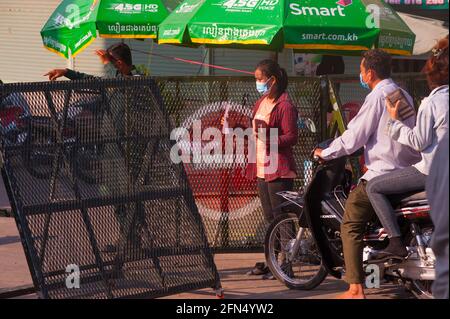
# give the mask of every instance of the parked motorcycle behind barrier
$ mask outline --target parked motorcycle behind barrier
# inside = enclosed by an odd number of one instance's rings
[[[22,106],[3,106],[0,110],[1,135],[4,143],[8,146],[21,148],[22,161],[29,174],[39,179],[48,179],[52,176],[54,162],[58,149],[63,150],[65,156],[69,159],[72,172],[81,180],[89,184],[99,183],[99,168],[102,158],[103,146],[97,142],[94,135],[98,135],[103,114],[101,104],[101,99],[98,93],[88,92],[90,97],[68,106],[66,118],[63,125],[63,114],[58,114],[56,121],[48,116],[33,116],[24,111]],[[60,125],[62,139],[59,141],[59,132],[56,124]]]
[[[343,220],[345,203],[351,188],[352,172],[344,168],[348,158],[344,157],[324,163],[318,163],[313,177],[303,197],[296,192],[281,192],[277,194],[287,200],[281,206],[284,211],[290,211],[274,220],[266,233],[265,246],[266,261],[274,276],[289,288],[305,290],[313,289],[322,283],[328,274],[340,279],[345,272],[344,260],[340,229]],[[432,299],[431,287],[435,277],[435,257],[430,247],[430,242],[434,229],[430,216],[430,211],[425,192],[397,195],[390,198],[397,215],[403,238],[409,253],[405,259],[378,261],[372,258],[376,252],[385,248],[388,243],[388,237],[378,219],[368,223],[364,239],[365,245],[363,257],[365,270],[368,275],[366,285],[373,288],[377,287],[380,282],[391,281],[402,285],[412,292],[417,298]],[[326,148],[332,141],[326,141],[320,148]]]

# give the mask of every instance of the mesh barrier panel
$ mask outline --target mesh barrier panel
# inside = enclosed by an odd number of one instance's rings
[[[210,163],[185,163],[186,171],[206,230],[209,243],[216,252],[239,250],[262,249],[267,225],[265,221],[257,191],[256,182],[246,179],[244,175],[246,163],[237,159],[233,164]],[[165,104],[169,111],[174,126],[184,128],[194,137],[194,122],[201,121],[201,133],[212,127],[223,131],[221,120],[226,114],[233,117],[237,123],[249,123],[253,106],[260,96],[255,89],[255,81],[250,78],[200,78],[177,78],[161,79],[159,83]],[[320,78],[292,78],[290,82],[288,92],[299,112],[299,142],[294,150],[298,171],[298,177],[295,184],[295,189],[301,188],[312,176],[312,164],[310,154],[313,148],[321,139],[322,125],[322,115],[320,111],[321,95]],[[199,147],[188,145],[193,153],[197,153],[211,141],[208,137]]]
[[[103,298],[154,297],[207,287],[219,288],[220,282],[200,216],[183,166],[171,162],[170,151],[173,143],[170,139],[171,123],[155,82],[149,79],[126,80],[95,80],[75,82],[21,84],[7,85],[2,88],[3,104],[1,118],[2,148],[5,165],[4,173],[34,282],[42,298]]]
[[[6,111],[1,110],[3,153],[6,163],[6,173],[28,258],[34,269],[33,275],[45,297],[120,297],[143,294],[153,296],[219,284],[209,248],[216,252],[262,250],[266,227],[255,182],[245,179],[246,155],[236,153],[232,164],[195,162],[194,157],[209,145],[220,142],[206,135],[200,143],[194,143],[194,136],[208,133],[207,128],[217,128],[226,136],[221,119],[226,115],[244,123],[249,121],[252,109],[259,96],[255,89],[254,79],[234,77],[156,78],[157,87],[150,79],[116,80],[98,80],[81,82],[4,85],[2,94],[10,104]],[[310,154],[315,145],[327,138],[328,78],[291,78],[288,91],[299,112],[299,143],[293,148],[298,172],[294,189],[302,191],[311,179],[313,170]],[[345,119],[349,121],[360,108],[368,91],[361,89],[358,76],[334,76],[329,78],[337,90],[339,103]],[[394,78],[415,97],[416,107],[428,92],[423,77],[412,73]],[[65,266],[72,264],[80,264],[83,282],[93,282],[79,290],[65,290]],[[187,152],[189,160],[179,164],[173,162],[171,157],[176,142],[178,151]],[[181,142],[171,135],[174,128],[181,128],[188,136]]]

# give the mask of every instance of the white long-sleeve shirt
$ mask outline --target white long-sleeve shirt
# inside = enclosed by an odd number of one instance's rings
[[[368,170],[361,178],[368,181],[377,176],[410,166],[416,163],[420,160],[420,154],[416,151],[390,138],[386,133],[386,126],[390,118],[386,108],[385,96],[399,88],[397,84],[390,79],[385,79],[379,83],[366,98],[364,103],[357,115],[350,122],[347,129],[341,136],[334,140],[328,148],[322,151],[322,159],[329,160],[352,154],[362,147],[364,147],[364,151],[365,163]],[[415,123],[415,115],[403,122],[406,126],[412,128]],[[402,91],[412,107],[413,101],[411,97],[407,92]]]
[[[449,106],[449,87],[446,85],[434,89],[428,97],[423,100],[418,112],[416,127],[412,128],[405,125],[400,121],[389,119],[387,126],[388,135],[393,139],[401,143],[414,149],[422,154],[422,160],[413,166],[422,173],[428,176],[432,161],[439,143],[448,130]]]

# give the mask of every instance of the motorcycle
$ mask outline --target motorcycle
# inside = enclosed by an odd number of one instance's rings
[[[4,144],[12,149],[17,149],[21,151],[22,163],[30,175],[39,179],[50,179],[53,173],[53,166],[59,148],[69,160],[73,171],[78,178],[88,184],[95,184],[99,182],[99,171],[102,158],[103,146],[96,141],[100,132],[87,128],[100,128],[102,116],[101,109],[101,100],[96,92],[88,92],[91,96],[68,106],[67,113],[63,122],[63,113],[57,113],[56,123],[51,117],[31,115],[24,111],[24,107],[8,105],[0,108],[0,134]],[[56,124],[61,125],[61,134],[56,128]]]
[[[4,109],[0,107],[0,135],[3,139],[6,146],[12,146],[17,145],[23,143],[26,138],[26,134],[24,131],[26,123],[28,117],[25,113],[21,107],[10,107]]]
[[[265,249],[266,261],[273,275],[291,289],[310,290],[320,285],[329,274],[340,279],[345,272],[343,250],[340,230],[344,214],[345,202],[352,187],[352,172],[345,167],[348,158],[344,157],[327,162],[318,164],[313,177],[303,196],[297,192],[281,192],[277,194],[287,200],[280,207],[286,213],[279,216],[270,225],[265,237]],[[402,238],[407,245],[408,255],[405,259],[393,258],[381,261],[372,257],[388,245],[388,236],[378,219],[368,223],[364,239],[365,246],[363,255],[364,269],[369,275],[365,285],[373,288],[378,287],[377,283],[390,281],[402,285],[414,294],[417,298],[432,299],[431,287],[435,277],[435,257],[430,247],[430,243],[434,229],[430,216],[430,208],[424,191],[391,196],[390,200],[395,210],[402,233]],[[318,147],[325,148],[332,142],[328,141]],[[361,154],[353,154],[349,157],[359,156]]]

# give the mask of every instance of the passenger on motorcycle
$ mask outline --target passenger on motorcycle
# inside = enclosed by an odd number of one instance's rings
[[[383,259],[395,257],[406,257],[408,254],[405,243],[402,242],[401,233],[396,216],[388,195],[398,194],[415,191],[421,191],[425,189],[426,180],[429,173],[431,164],[438,144],[448,131],[449,104],[448,69],[448,39],[442,39],[433,49],[423,71],[426,75],[429,86],[432,91],[430,95],[422,101],[418,113],[416,126],[411,128],[401,121],[399,114],[399,102],[394,105],[387,100],[387,110],[390,116],[386,129],[387,135],[394,140],[421,153],[423,159],[415,165],[373,178],[367,185],[367,192],[374,209],[378,216],[390,239],[388,247],[376,255],[375,259]]]
[[[364,244],[363,239],[367,224],[375,215],[366,191],[366,184],[374,177],[398,170],[412,165],[420,160],[420,155],[415,151],[390,138],[384,131],[390,118],[386,108],[386,102],[385,95],[399,89],[398,85],[391,79],[391,56],[383,50],[376,49],[365,52],[360,67],[360,82],[363,87],[371,90],[359,112],[350,122],[347,129],[342,136],[334,140],[328,148],[323,150],[317,149],[314,154],[324,160],[330,160],[349,155],[364,147],[364,154],[367,171],[362,177],[357,187],[351,192],[345,205],[345,212],[341,230],[346,271],[345,281],[350,284],[349,290],[337,298],[365,298],[363,283],[365,282],[365,273],[363,269],[363,250]],[[412,128],[415,122],[415,115],[405,121],[405,125]],[[413,102],[409,94],[403,90],[403,94],[407,99],[412,106]]]

